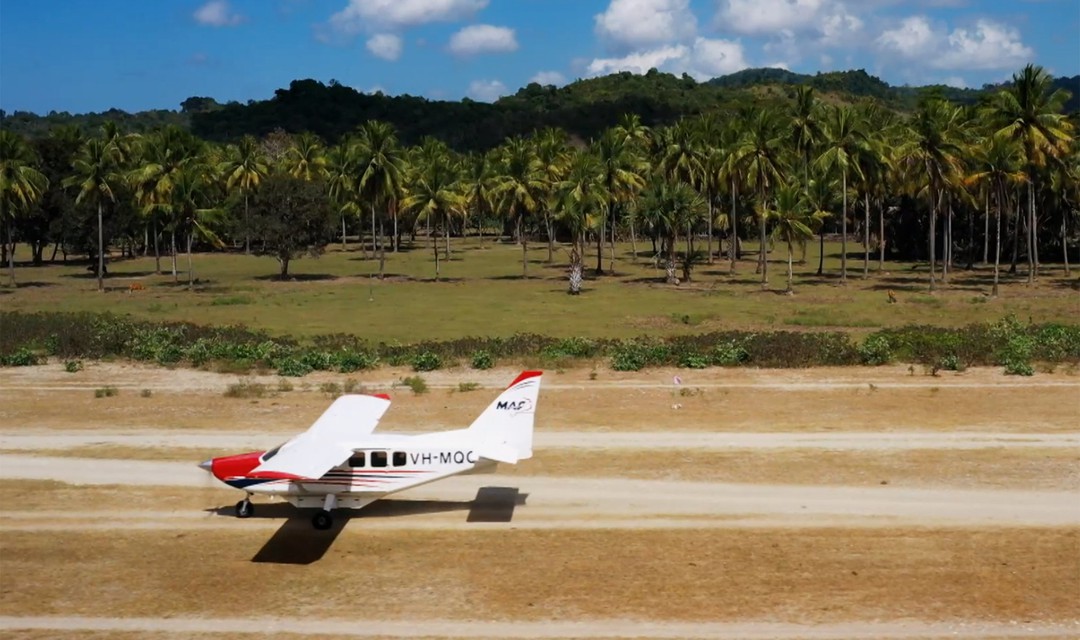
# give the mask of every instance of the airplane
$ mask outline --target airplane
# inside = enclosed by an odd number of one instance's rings
[[[314,529],[325,530],[333,526],[332,511],[337,508],[360,509],[388,495],[460,474],[493,473],[498,463],[513,464],[532,457],[534,419],[543,371],[524,371],[465,429],[419,434],[372,433],[391,403],[386,394],[363,395],[353,394],[339,396],[307,430],[271,449],[209,459],[198,465],[223,483],[246,492],[246,497],[235,505],[235,516],[246,519],[255,513],[250,499],[254,494],[279,495],[297,508],[321,507],[311,519]]]

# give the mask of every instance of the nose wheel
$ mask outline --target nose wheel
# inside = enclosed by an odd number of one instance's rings
[[[254,507],[249,498],[246,498],[235,505],[235,515],[239,518],[250,518],[254,513]]]

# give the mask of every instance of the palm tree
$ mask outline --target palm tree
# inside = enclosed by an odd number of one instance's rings
[[[1026,180],[1026,175],[1018,168],[1023,161],[1022,151],[1018,144],[1007,138],[992,135],[974,147],[974,155],[975,171],[966,177],[965,183],[969,185],[979,185],[983,187],[988,203],[992,193],[995,206],[995,242],[994,279],[991,296],[998,297],[1001,245],[1001,215],[1008,205],[1007,188],[1012,185],[1018,185]]]
[[[781,186],[777,191],[775,206],[768,214],[773,221],[772,237],[786,244],[788,252],[787,269],[787,283],[786,294],[793,295],[793,246],[813,237],[815,227],[821,223],[823,217],[821,213],[809,209],[806,205],[805,195],[798,185],[789,183]]]
[[[309,132],[305,131],[295,138],[294,144],[288,150],[285,160],[287,172],[291,175],[309,182],[324,177],[326,164],[325,149],[319,137]]]
[[[417,167],[407,195],[401,203],[403,209],[416,211],[418,222],[422,219],[432,225],[432,242],[436,271],[435,280],[439,281],[440,273],[439,252],[438,247],[439,225],[444,229],[446,243],[445,256],[448,261],[450,254],[450,228],[453,214],[463,214],[466,204],[466,199],[460,192],[455,169],[448,156],[432,158],[429,164]]]
[[[10,285],[15,287],[14,252],[15,254],[14,231],[17,213],[26,211],[41,199],[49,184],[48,180],[35,166],[37,159],[33,152],[22,137],[6,129],[0,131],[0,220],[7,229],[7,242],[11,246],[8,254]]]
[[[193,288],[194,278],[192,259],[192,250],[193,240],[196,235],[218,248],[223,248],[224,244],[212,229],[211,225],[220,217],[220,210],[208,207],[213,186],[211,167],[199,162],[192,162],[185,165],[177,174],[172,192],[171,204],[174,226],[186,240],[186,250],[188,266],[188,289]]]
[[[598,221],[600,230],[597,240],[597,275],[602,275],[602,247],[605,226],[610,225],[611,239],[609,268],[614,271],[615,214],[619,206],[630,201],[644,185],[644,175],[648,169],[648,163],[638,154],[639,145],[630,140],[626,134],[618,129],[608,129],[593,143],[592,148],[600,163],[607,204],[604,218]]]
[[[796,88],[795,101],[792,107],[791,118],[789,125],[789,134],[792,144],[802,163],[803,181],[804,189],[809,183],[809,166],[816,147],[824,141],[824,129],[820,114],[820,108],[812,87],[801,85]]]
[[[661,251],[665,258],[665,283],[670,284],[679,284],[676,274],[676,247],[679,231],[687,228],[706,214],[707,208],[704,198],[692,187],[682,182],[675,182],[656,176],[652,184],[644,195],[642,206],[646,209],[654,231],[662,240]],[[688,246],[686,261],[693,260]]]
[[[585,249],[585,235],[589,229],[594,227],[607,202],[606,192],[601,177],[601,169],[599,161],[594,154],[587,152],[580,152],[573,155],[565,177],[558,185],[559,220],[571,231],[572,239],[569,294],[574,295],[579,294],[583,275],[583,256]]]
[[[244,238],[245,254],[250,255],[250,232],[248,219],[249,197],[252,190],[256,188],[269,171],[268,167],[261,153],[260,147],[257,141],[253,136],[245,135],[237,145],[228,147],[228,157],[219,168],[220,172],[226,177],[226,188],[230,190],[237,189],[244,195]]]
[[[1042,67],[1028,64],[1018,73],[1013,75],[1012,84],[996,95],[990,108],[991,115],[1001,125],[996,135],[1020,142],[1024,152],[1028,177],[1028,224],[1029,284],[1037,277],[1038,263],[1035,257],[1037,249],[1037,229],[1035,209],[1038,170],[1044,167],[1051,161],[1056,161],[1067,153],[1072,138],[1073,128],[1061,111],[1069,95],[1064,89],[1052,90],[1052,80]]]
[[[506,212],[514,224],[516,236],[522,247],[522,256],[523,278],[528,278],[527,263],[527,236],[525,225],[528,218],[538,210],[538,198],[545,188],[543,169],[532,145],[526,140],[518,136],[505,143],[501,150],[500,170],[495,179],[496,183],[493,192],[500,204],[500,209]]]
[[[63,181],[65,187],[78,186],[77,205],[87,200],[96,204],[98,237],[97,250],[98,263],[97,268],[98,291],[103,292],[104,255],[103,220],[104,201],[115,202],[115,188],[123,180],[118,171],[120,152],[116,143],[100,138],[89,138],[72,163],[76,173]]]
[[[459,184],[466,201],[466,205],[475,219],[479,236],[480,245],[483,246],[483,229],[484,219],[492,210],[492,196],[493,172],[490,154],[478,153],[473,153],[464,161],[462,174],[459,180]]]
[[[929,230],[930,292],[935,291],[936,271],[936,224],[938,208],[941,204],[946,186],[958,182],[957,177],[961,171],[961,158],[964,152],[963,143],[962,110],[942,100],[930,99],[921,105],[909,126],[910,141],[907,145],[904,154],[909,160],[925,171],[928,198],[931,212]]]
[[[341,231],[342,251],[347,251],[347,234],[346,221],[347,217],[359,215],[360,209],[356,199],[355,179],[357,174],[357,158],[356,147],[349,138],[344,138],[341,142],[330,149],[326,155],[326,170],[328,194],[331,200],[338,208],[341,215]]]
[[[555,238],[553,217],[551,209],[558,185],[565,176],[571,153],[565,132],[555,128],[546,128],[538,133],[533,139],[536,146],[535,153],[540,164],[542,179],[545,185],[544,191],[538,199],[538,204],[543,217],[548,243],[548,262],[553,262]]]
[[[376,205],[391,205],[398,199],[403,187],[403,177],[405,173],[405,160],[393,126],[382,121],[370,120],[360,126],[357,138],[358,150],[358,161],[357,166],[359,174],[355,184],[361,198],[366,198],[370,205],[373,243],[378,236],[375,225]],[[393,226],[393,251],[398,251],[398,220],[394,206]],[[384,249],[380,259],[380,277],[384,276],[385,250]]]
[[[817,161],[822,168],[839,170],[842,179],[841,186],[843,197],[841,224],[841,283],[846,284],[847,268],[847,259],[848,176],[852,173],[861,178],[863,174],[859,161],[862,156],[868,153],[868,141],[860,119],[852,107],[829,107],[826,118],[825,139],[822,144],[822,152]]]
[[[767,287],[767,247],[766,232],[768,201],[770,194],[778,183],[782,181],[785,171],[781,158],[781,148],[784,140],[780,121],[776,112],[768,108],[764,108],[757,111],[751,121],[746,123],[746,128],[733,150],[731,160],[744,176],[749,186],[756,189],[758,197],[757,214],[759,221],[759,233],[760,251],[758,269],[761,274],[761,284],[763,289]]]

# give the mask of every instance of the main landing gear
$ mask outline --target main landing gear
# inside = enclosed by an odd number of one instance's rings
[[[239,518],[247,518],[254,515],[254,507],[250,500],[250,495],[249,495],[235,505],[235,515]]]
[[[323,509],[317,512],[312,518],[312,524],[315,529],[320,530],[327,530],[331,528],[333,524],[333,520],[330,512],[336,507],[337,502],[335,494],[328,494],[325,496]]]

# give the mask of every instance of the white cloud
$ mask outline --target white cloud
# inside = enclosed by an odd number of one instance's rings
[[[398,59],[402,53],[403,45],[402,38],[398,35],[386,33],[381,33],[373,36],[366,41],[366,48],[375,56],[386,60],[393,61]]]
[[[719,28],[745,34],[773,34],[784,30],[796,32],[810,30],[827,32],[826,23],[831,23],[834,30],[838,25],[846,23],[855,28],[861,27],[862,21],[850,14],[845,5],[838,0],[721,0],[716,20]]]
[[[245,18],[241,15],[232,11],[227,0],[211,0],[197,9],[193,15],[194,19],[201,25],[217,27],[234,26],[243,22]]]
[[[932,68],[954,70],[993,70],[1014,68],[1031,60],[1035,54],[1032,49],[1023,44],[1019,32],[1014,28],[985,19],[979,20],[970,28],[958,27],[949,32],[942,26],[932,24],[927,16],[913,16],[905,19],[895,28],[883,31],[875,42],[882,51],[895,53],[907,59]]]
[[[471,55],[483,53],[503,53],[518,50],[518,45],[514,30],[509,28],[483,24],[466,26],[452,36],[449,43],[449,50],[456,55]]]
[[[550,85],[559,86],[565,84],[566,80],[565,76],[561,73],[556,71],[540,71],[533,76],[529,81],[531,83],[537,83],[541,85]]]
[[[392,31],[429,23],[454,21],[468,18],[487,6],[489,0],[349,0],[347,6],[330,17],[329,26],[332,31],[344,35],[354,35],[367,31]]]
[[[676,41],[683,41],[693,37],[697,31],[697,21],[689,6],[689,0],[612,0],[605,12],[595,16],[595,32],[608,43],[623,47],[635,48],[659,45]]]
[[[698,37],[689,45],[669,45],[647,50],[637,51],[618,58],[605,58],[595,59],[588,64],[587,71],[590,76],[597,76],[626,71],[637,74],[643,74],[653,68],[663,71],[677,74],[686,73],[700,81],[741,70],[749,67],[741,43],[734,41]]]
[[[497,80],[475,80],[469,84],[467,95],[474,100],[484,102],[493,102],[502,96],[507,95],[507,88],[503,83]]]

